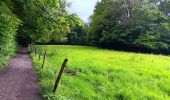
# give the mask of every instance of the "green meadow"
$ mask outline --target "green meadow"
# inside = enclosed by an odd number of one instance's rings
[[[47,48],[47,54],[46,58],[47,58],[43,69],[41,68],[42,64],[42,60],[43,54],[41,56],[41,61],[38,60],[38,54],[35,58],[33,51],[31,54],[33,60],[33,64],[36,68],[39,75],[39,84],[42,88],[42,95],[43,99],[48,100],[170,100],[170,57],[161,55],[134,53],[125,52],[103,49],[94,47],[84,46],[59,45],[44,45],[42,46],[37,46],[39,52],[41,50],[44,52]],[[56,79],[62,64],[65,58],[67,58],[68,62],[64,72],[61,79],[59,86],[56,93],[54,95],[52,92],[54,85]]]

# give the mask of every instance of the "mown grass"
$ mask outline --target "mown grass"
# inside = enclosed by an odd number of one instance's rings
[[[44,99],[49,100],[62,100],[66,99],[73,100],[170,100],[170,57],[159,55],[140,54],[134,53],[122,52],[97,48],[93,47],[79,46],[72,46],[66,45],[68,46],[58,45],[52,45],[50,46],[38,46],[38,48],[43,50],[48,49],[47,59],[43,70],[41,69],[42,61],[38,61],[38,56],[36,57],[32,54],[34,65],[37,69],[37,71],[40,76],[39,84],[42,87],[43,93],[42,95]],[[76,75],[73,76],[66,73],[63,74],[59,87],[56,94],[53,94],[52,92],[55,80],[57,76],[63,62],[66,57],[69,60],[67,65],[66,70],[76,71]]]

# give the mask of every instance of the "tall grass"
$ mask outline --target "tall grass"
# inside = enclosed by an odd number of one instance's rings
[[[43,91],[42,95],[44,99],[49,100],[62,100],[66,99],[73,100],[170,100],[170,57],[159,55],[138,54],[136,53],[120,52],[111,50],[101,49],[93,47],[79,46],[72,46],[66,45],[68,46],[58,45],[53,45],[49,46],[38,46],[39,50],[41,49],[45,51],[46,47],[48,50],[47,57],[44,69],[41,69],[42,61],[38,61],[38,56],[36,57],[32,54],[34,65],[37,69],[37,71],[40,77],[39,83]],[[53,94],[52,92],[55,80],[61,67],[62,63],[65,58],[69,60],[65,71],[71,71],[76,72],[76,75],[71,75],[67,73],[63,74],[59,87],[56,94]]]

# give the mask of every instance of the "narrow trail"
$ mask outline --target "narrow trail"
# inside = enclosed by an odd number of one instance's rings
[[[26,48],[23,48],[19,50],[17,54],[10,62],[9,67],[5,70],[0,72],[0,100],[40,100],[40,90],[37,84],[38,77],[35,72],[35,70],[32,66],[32,63],[31,59],[28,54]]]

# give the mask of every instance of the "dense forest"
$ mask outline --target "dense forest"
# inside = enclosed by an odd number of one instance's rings
[[[65,0],[1,0],[0,3],[0,63],[1,66],[14,52],[17,44],[21,45],[26,46],[31,43],[48,44],[67,44],[90,45],[97,46],[114,49],[135,51],[146,52],[170,54],[170,0],[102,0],[96,4],[94,14],[89,17],[89,23],[84,23],[76,14],[72,14],[68,13],[67,8],[71,5]]]
[[[101,45],[101,46],[111,48],[128,50],[137,51],[147,52],[162,53],[170,53],[170,4],[170,0],[101,0],[103,1],[97,3],[94,13],[91,17],[90,29],[89,38],[90,42]]]

